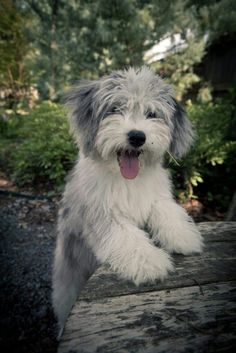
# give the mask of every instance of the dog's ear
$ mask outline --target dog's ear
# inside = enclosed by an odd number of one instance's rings
[[[79,135],[79,143],[81,148],[83,144],[83,149],[85,153],[89,152],[92,150],[95,137],[99,123],[96,114],[96,101],[95,96],[99,86],[99,82],[97,81],[83,80],[73,87],[66,97],[65,105],[69,112],[70,124],[73,132],[77,139]]]
[[[78,83],[78,84],[74,86],[66,96],[66,100],[65,104],[66,108],[68,108],[73,128],[77,128],[76,127],[84,129],[89,122],[93,118],[94,102],[95,104],[94,97],[95,92],[96,94],[98,82],[97,81],[83,80]]]
[[[183,156],[187,151],[191,145],[192,144],[194,135],[192,125],[187,116],[185,111],[178,102],[174,99],[173,100],[173,105],[174,111],[172,117],[173,128],[172,129],[172,137],[170,147],[170,151],[176,158]]]

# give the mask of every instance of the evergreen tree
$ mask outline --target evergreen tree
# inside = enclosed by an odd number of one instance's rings
[[[236,13],[235,6],[236,2],[232,0],[169,0],[115,0],[111,1],[103,0],[20,0],[16,2],[12,0],[3,0],[3,4],[18,4],[13,6],[18,15],[24,13],[28,21],[14,20],[15,25],[21,28],[17,36],[13,36],[16,40],[18,56],[16,60],[23,62],[23,57],[31,74],[32,82],[35,82],[42,96],[56,99],[60,91],[64,91],[65,87],[81,77],[95,78],[112,70],[122,68],[130,65],[139,66],[145,63],[145,53],[164,38],[173,38],[177,33],[185,42],[185,48],[174,47],[162,61],[151,62],[151,66],[175,86],[177,95],[181,99],[186,92],[201,79],[195,73],[194,68],[202,59],[210,43],[223,35],[227,36],[235,34]],[[11,56],[11,49],[5,40],[2,52],[7,56]],[[9,60],[3,58],[1,73]],[[30,46],[30,52],[25,59],[26,52]],[[27,33],[28,43],[24,37]]]
[[[15,5],[12,0],[2,0],[0,4],[1,19],[0,24],[0,88],[5,97],[10,96],[16,101],[20,98],[24,91],[27,87],[29,78],[27,74],[27,69],[24,62],[29,49],[29,45],[24,29],[24,25],[25,19],[23,15]]]
[[[178,33],[184,41],[186,45],[184,49],[179,47],[174,47],[164,59],[160,61],[152,62],[152,66],[174,85],[176,93],[178,99],[182,99],[183,96],[194,84],[199,83],[199,88],[204,87],[205,82],[200,82],[201,78],[196,74],[195,67],[201,62],[209,47],[216,41],[234,37],[236,30],[236,2],[233,0],[178,0],[169,2],[169,7],[168,12],[172,12],[171,21],[164,21],[167,25],[166,32],[166,36],[172,37]]]

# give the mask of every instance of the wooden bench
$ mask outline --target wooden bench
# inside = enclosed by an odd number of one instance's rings
[[[137,287],[130,282],[121,280],[107,268],[101,267],[91,278],[82,294],[73,309],[69,318],[63,335],[59,344],[58,353],[108,353],[112,352],[121,353],[196,352],[236,352],[236,322],[235,318],[236,302],[236,260],[236,222],[211,222],[198,224],[205,240],[205,249],[202,255],[185,257],[181,255],[174,255],[176,270],[162,283],[148,284]]]

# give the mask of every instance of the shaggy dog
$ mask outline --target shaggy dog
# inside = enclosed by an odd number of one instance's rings
[[[148,68],[144,67],[140,69],[131,68],[123,71],[116,71],[96,81],[83,81],[68,94],[67,102],[72,128],[80,148],[80,157],[73,170],[67,183],[59,213],[58,234],[53,273],[53,303],[61,331],[72,306],[87,280],[101,263],[106,263],[124,279],[132,280],[136,285],[148,281],[163,280],[172,269],[170,253],[188,254],[202,252],[202,238],[192,220],[181,206],[173,199],[169,174],[162,166],[165,152],[180,158],[187,150],[192,140],[192,129],[184,111],[175,100],[170,86]]]

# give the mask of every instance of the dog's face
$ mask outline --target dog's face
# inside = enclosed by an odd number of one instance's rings
[[[141,168],[147,167],[161,160],[165,152],[168,151],[175,156],[180,157],[185,153],[192,140],[192,132],[191,125],[182,109],[173,97],[171,87],[146,67],[136,70],[131,68],[124,71],[117,71],[96,81],[84,81],[74,88],[68,96],[67,105],[70,110],[73,129],[78,137],[80,147],[85,155],[90,155],[94,158],[101,158],[111,164],[117,164],[123,177],[127,179],[134,179],[138,174]]]

